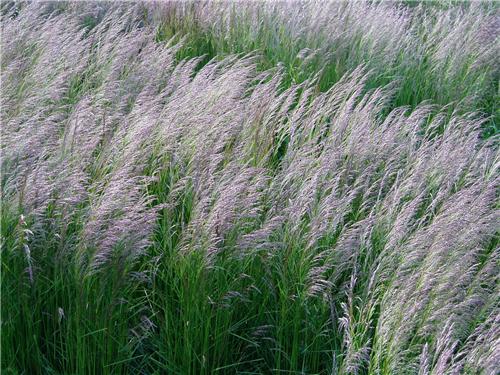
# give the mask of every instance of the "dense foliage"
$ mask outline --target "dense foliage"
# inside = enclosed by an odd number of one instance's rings
[[[498,67],[500,14],[495,3],[299,2],[189,2],[133,3],[77,2],[5,2],[1,2],[1,355],[2,374],[496,374],[500,361],[499,232]]]

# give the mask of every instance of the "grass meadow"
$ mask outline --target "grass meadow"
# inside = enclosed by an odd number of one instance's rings
[[[1,375],[172,374],[375,374],[386,375],[496,374],[500,373],[499,104],[500,9],[497,2],[278,1],[46,2],[1,1]]]

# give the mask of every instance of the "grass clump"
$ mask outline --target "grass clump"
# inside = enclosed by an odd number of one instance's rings
[[[2,5],[2,110],[1,307],[2,371],[8,374],[406,374],[495,373],[498,332],[498,153],[496,129],[498,79],[495,64],[495,5],[367,3],[180,3],[116,4],[70,3],[6,3]]]

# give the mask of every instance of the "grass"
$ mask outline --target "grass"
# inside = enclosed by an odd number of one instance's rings
[[[1,219],[1,369],[4,374],[395,374],[493,373],[495,369],[498,313],[498,75],[494,43],[497,34],[486,27],[497,14],[497,4],[449,2],[431,3],[206,3],[123,4],[52,2],[27,4],[2,3],[2,192]]]
[[[269,14],[258,14],[260,21],[256,27],[251,21],[252,11],[238,13],[233,6],[228,12],[229,24],[227,31],[222,29],[219,23],[211,27],[203,27],[196,18],[196,7],[191,5],[186,17],[186,9],[181,7],[169,10],[168,17],[156,26],[155,40],[159,42],[186,40],[176,54],[177,61],[201,56],[205,56],[200,63],[201,67],[214,58],[221,59],[228,55],[257,53],[259,57],[257,64],[259,70],[264,71],[280,65],[284,71],[282,83],[284,89],[316,77],[318,89],[323,92],[329,89],[346,73],[362,63],[374,71],[366,85],[366,90],[387,85],[397,79],[398,83],[389,110],[403,106],[415,107],[426,100],[442,105],[457,103],[462,113],[473,110],[481,112],[491,120],[485,125],[484,136],[488,137],[498,133],[498,72],[495,67],[486,65],[478,69],[474,67],[475,57],[471,56],[459,62],[460,66],[454,67],[453,57],[440,70],[433,61],[436,46],[425,42],[431,32],[429,25],[415,26],[416,38],[425,43],[416,51],[414,46],[402,46],[400,54],[392,61],[386,62],[370,50],[370,42],[365,40],[363,35],[357,33],[347,45],[341,37],[332,43],[322,32],[311,36],[296,36],[288,29],[291,25],[276,23],[275,19],[281,17],[276,9]],[[413,17],[436,17],[431,10],[420,6]],[[308,56],[303,51],[315,50],[322,51],[304,59],[301,55]],[[464,106],[464,98],[475,98]],[[496,5],[490,4],[491,12],[496,11]],[[458,69],[452,75],[448,72],[453,69]],[[409,3],[418,6],[418,1]],[[484,5],[488,9],[487,1]]]

